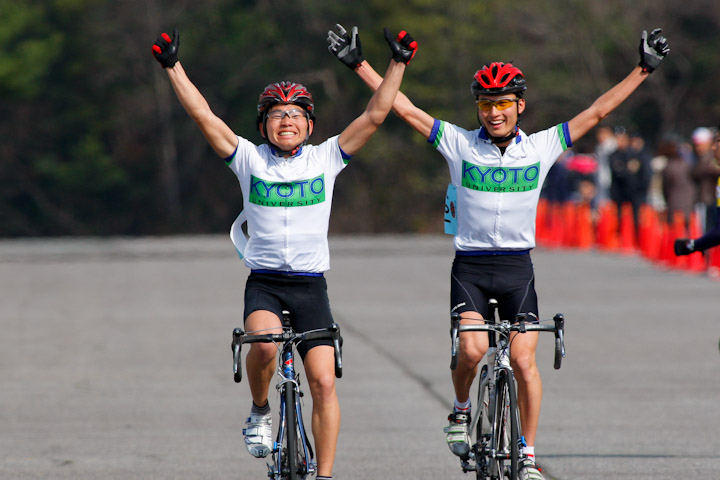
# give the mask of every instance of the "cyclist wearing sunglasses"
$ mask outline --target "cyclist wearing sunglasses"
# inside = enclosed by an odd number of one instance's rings
[[[475,99],[480,129],[468,130],[435,118],[416,106],[401,92],[397,95],[392,110],[431,143],[449,163],[451,181],[447,194],[446,232],[453,234],[456,254],[451,273],[451,309],[471,319],[464,322],[480,322],[487,313],[487,300],[491,297],[498,299],[502,318],[511,319],[520,312],[538,315],[533,268],[529,253],[535,245],[535,217],[541,187],[548,171],[560,154],[612,112],[657,68],[669,50],[659,28],[641,36],[639,65],[623,80],[598,98],[587,108],[569,121],[530,135],[519,129],[519,120],[526,107],[525,98],[526,82],[522,72],[510,63],[493,62],[481,68],[474,75],[471,91]],[[523,478],[543,478],[534,463],[534,447],[542,394],[542,385],[535,358],[538,334],[527,333],[516,337],[513,342],[513,366],[517,374],[521,420],[526,442],[522,470]],[[452,452],[462,457],[469,453],[470,389],[477,372],[477,367],[488,347],[487,334],[465,333],[461,339],[459,363],[452,376],[456,398],[446,431],[448,444]],[[327,35],[331,51],[372,89],[376,89],[383,79],[367,62],[354,60],[361,57],[357,28],[349,34],[339,25]]]
[[[710,248],[720,245],[720,177],[716,187],[716,220],[713,228],[709,230],[699,238],[695,239],[688,239],[684,238],[676,239],[674,243],[674,251],[677,256],[688,255],[694,252],[701,252]],[[720,166],[720,126],[716,132],[715,131],[713,142],[711,147],[715,162]]]
[[[245,246],[241,229],[236,247],[251,271],[246,283],[244,315],[246,331],[274,332],[281,327],[282,309],[290,310],[294,317],[294,329],[299,332],[331,326],[332,319],[323,272],[329,269],[328,226],[335,177],[344,169],[351,157],[363,147],[387,116],[397,93],[407,64],[415,53],[418,44],[406,48],[395,41],[386,29],[385,35],[393,54],[384,79],[370,100],[364,112],[340,133],[316,146],[305,144],[314,129],[315,111],[313,97],[302,84],[288,82],[269,84],[260,95],[257,105],[257,128],[267,143],[259,146],[235,134],[227,124],[212,112],[206,100],[188,77],[178,59],[179,35],[176,28],[173,37],[163,33],[152,47],[153,54],[165,70],[181,104],[200,129],[213,149],[237,176],[242,190],[249,237]],[[298,349],[302,357],[313,400],[312,428],[317,454],[317,479],[331,478],[340,423],[340,411],[335,386],[334,350],[330,342],[318,343],[304,342]],[[245,361],[253,403],[244,433],[247,450],[255,457],[266,457],[273,448],[271,419],[268,394],[278,348],[272,344],[255,343],[250,350]]]

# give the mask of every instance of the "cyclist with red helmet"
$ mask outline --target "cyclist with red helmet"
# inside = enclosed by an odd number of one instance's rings
[[[480,129],[468,130],[435,118],[416,106],[400,91],[392,108],[396,114],[427,139],[445,158],[449,165],[451,181],[447,197],[446,232],[453,234],[456,253],[451,273],[451,310],[471,319],[463,322],[480,322],[487,314],[487,298],[497,298],[502,318],[511,319],[520,312],[537,316],[538,311],[533,268],[529,253],[535,245],[535,216],[541,188],[548,171],[559,155],[619,106],[659,65],[669,50],[660,29],[641,35],[639,64],[625,79],[595,100],[592,105],[569,121],[530,135],[519,129],[519,120],[526,107],[525,99],[526,81],[522,72],[512,64],[499,62],[488,63],[475,73],[470,90],[475,100]],[[522,478],[543,478],[534,462],[534,447],[542,394],[542,385],[535,358],[538,334],[526,333],[513,339],[513,366],[517,375],[521,422],[527,446],[523,450]],[[477,367],[488,347],[487,335],[482,333],[464,333],[460,343],[459,365],[451,374],[456,398],[446,431],[448,444],[452,452],[462,457],[469,454],[470,389],[477,372]],[[361,56],[357,27],[349,34],[340,25],[328,33],[329,50],[357,74],[371,88],[376,89],[383,79]]]
[[[389,113],[407,65],[414,54],[418,44],[403,45],[384,31],[393,55],[385,77],[370,100],[364,112],[339,134],[315,146],[306,143],[314,128],[315,107],[312,95],[303,85],[291,82],[269,84],[260,95],[257,104],[257,128],[267,143],[259,146],[235,134],[227,124],[213,113],[206,100],[190,80],[178,59],[179,35],[176,28],[173,37],[163,33],[152,47],[153,54],[165,70],[181,104],[200,129],[213,149],[237,176],[242,190],[249,239],[234,239],[238,251],[251,271],[245,288],[244,315],[246,330],[271,332],[281,327],[282,310],[292,311],[295,331],[300,332],[330,326],[332,321],[324,272],[329,269],[328,225],[335,178],[344,169],[351,157],[363,147]],[[340,410],[335,388],[334,349],[329,342],[303,342],[299,347],[313,400],[312,428],[317,454],[317,479],[331,478],[340,423]],[[246,360],[247,375],[253,402],[251,412],[243,432],[247,449],[254,457],[266,457],[273,447],[268,391],[275,370],[276,346],[256,342],[250,349]]]
[[[718,178],[716,188],[716,220],[714,226],[708,230],[700,237],[696,239],[679,238],[675,240],[674,245],[675,255],[679,256],[688,255],[697,252],[702,252],[710,248],[720,245],[720,178]],[[720,166],[720,126],[714,134],[713,142],[711,147],[715,162]]]

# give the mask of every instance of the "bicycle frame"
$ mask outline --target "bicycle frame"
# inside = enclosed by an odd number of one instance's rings
[[[234,379],[237,384],[242,380],[241,349],[244,343],[275,343],[280,350],[277,370],[278,380],[276,387],[280,397],[279,416],[279,425],[273,449],[273,463],[268,465],[268,475],[272,480],[287,479],[303,479],[316,472],[316,465],[314,461],[314,454],[304,426],[301,404],[302,392],[300,388],[300,378],[295,369],[294,356],[295,346],[303,340],[328,339],[332,340],[335,351],[335,374],[339,379],[342,375],[342,364],[340,347],[342,342],[339,326],[333,323],[329,328],[300,333],[295,333],[289,325],[289,313],[285,312],[283,332],[278,334],[259,334],[255,332],[247,333],[239,328],[234,328],[232,345]]]

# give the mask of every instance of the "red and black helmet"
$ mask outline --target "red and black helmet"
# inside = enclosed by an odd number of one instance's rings
[[[258,113],[258,117],[257,121],[258,125],[264,121],[264,117],[267,112],[273,105],[280,104],[293,104],[302,107],[307,113],[310,120],[315,120],[314,111],[314,101],[312,96],[304,85],[297,83],[284,81],[277,83],[269,84],[259,96],[257,108]]]
[[[526,82],[521,71],[510,63],[494,62],[489,65],[486,65],[475,73],[474,77],[474,81],[471,86],[471,91],[474,96],[485,95],[501,95],[507,93],[516,93],[519,98],[526,89]]]

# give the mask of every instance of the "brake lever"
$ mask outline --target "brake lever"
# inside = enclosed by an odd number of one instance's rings
[[[330,326],[330,330],[333,334],[332,338],[334,350],[335,360],[335,375],[338,379],[342,377],[342,353],[341,348],[343,341],[342,337],[340,333],[340,328],[338,324],[334,323]]]
[[[239,328],[235,328],[233,331],[233,340],[231,346],[233,354],[233,368],[234,380],[236,383],[240,383],[242,379],[241,350],[241,339],[245,332]]]
[[[451,358],[450,369],[455,370],[457,366],[458,360],[458,346],[459,334],[460,314],[453,312],[451,315],[451,327],[450,331],[451,341]]]

